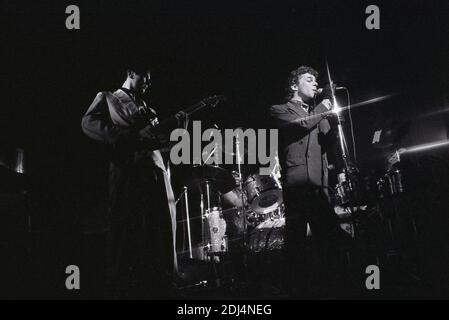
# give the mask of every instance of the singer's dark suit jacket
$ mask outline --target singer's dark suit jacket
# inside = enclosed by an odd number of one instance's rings
[[[282,172],[283,183],[285,187],[292,187],[313,186],[322,187],[327,194],[328,184],[328,163],[326,151],[329,139],[330,125],[327,119],[326,111],[326,107],[322,104],[317,105],[313,111],[307,112],[302,108],[300,104],[292,102],[288,102],[280,105],[275,105],[270,108],[270,114],[273,124],[279,131],[279,155]]]

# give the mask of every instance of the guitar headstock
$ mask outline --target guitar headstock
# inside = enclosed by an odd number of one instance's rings
[[[212,95],[202,100],[202,102],[212,108],[215,108],[219,103],[224,101],[226,100],[225,96],[221,95]]]
[[[203,99],[199,102],[189,108],[182,110],[189,115],[206,107],[209,107],[214,108],[221,102],[226,100],[225,96],[221,95],[214,95]]]

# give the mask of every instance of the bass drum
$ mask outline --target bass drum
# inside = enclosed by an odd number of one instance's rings
[[[267,214],[274,211],[280,207],[283,202],[282,189],[281,185],[277,177],[272,175],[264,175],[254,174],[249,176],[245,182],[244,186],[251,209],[255,212],[261,214]]]

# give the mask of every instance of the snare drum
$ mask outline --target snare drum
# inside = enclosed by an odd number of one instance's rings
[[[248,200],[253,211],[257,213],[264,214],[275,211],[283,202],[282,193],[282,189],[278,179],[274,176],[270,175],[265,175],[253,174],[247,179],[245,183],[244,188],[246,192]]]

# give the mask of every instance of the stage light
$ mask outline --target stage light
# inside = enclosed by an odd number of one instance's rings
[[[368,100],[356,103],[351,105],[347,105],[343,107],[338,106],[338,104],[334,102],[334,108],[331,110],[326,112],[326,114],[332,114],[330,113],[338,114],[346,110],[351,109],[351,110],[357,107],[359,107],[371,104],[385,100],[397,95],[398,94],[388,94],[390,95],[386,95]],[[307,120],[320,116],[316,114],[314,114],[309,116],[303,117],[297,121],[301,120],[302,121]]]
[[[438,116],[443,114],[449,112],[449,108],[446,108],[438,110],[423,114],[417,117],[420,118],[435,116]]]
[[[396,95],[397,94],[388,94],[390,95],[386,95],[371,99],[353,104],[350,106],[341,107],[340,110],[341,111],[345,110],[349,108],[353,109],[354,108],[370,104],[382,101],[390,98]]]
[[[337,103],[336,103],[333,108],[332,111],[332,112],[337,115],[342,111],[342,107],[341,109]]]
[[[400,149],[399,153],[403,154],[412,153],[431,150],[443,147],[449,145],[449,141],[445,140],[441,140],[441,141],[434,142],[418,145]]]

